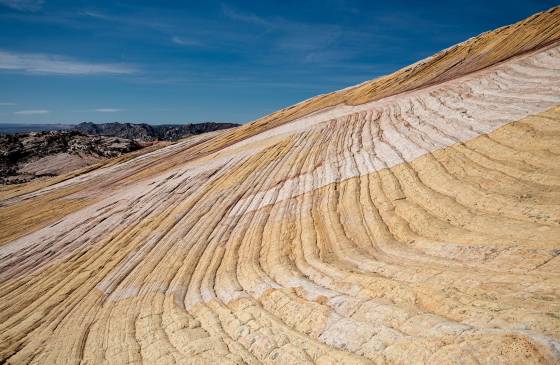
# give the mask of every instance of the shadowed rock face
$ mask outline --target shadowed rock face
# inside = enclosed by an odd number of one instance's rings
[[[145,141],[153,141],[158,140],[173,141],[190,136],[239,126],[239,124],[231,123],[215,123],[211,122],[181,125],[154,125],[126,123],[97,123],[85,122],[77,125],[74,129],[82,133],[92,135],[100,135],[118,137],[130,139],[137,139]]]
[[[196,136],[150,153],[60,181],[48,181],[0,191],[0,359],[10,363],[97,363],[336,364],[556,364],[560,362],[560,73],[559,9],[553,9],[517,24],[476,37],[403,71],[340,93],[324,105],[322,96],[241,127]]]

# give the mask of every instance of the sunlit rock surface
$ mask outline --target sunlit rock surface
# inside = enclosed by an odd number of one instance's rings
[[[261,364],[556,364],[560,362],[560,40],[560,9],[552,9],[512,26],[484,34],[384,78],[309,100],[238,128],[196,136],[151,153],[64,178],[0,190],[0,360],[10,363],[119,364],[137,363],[156,364]]]

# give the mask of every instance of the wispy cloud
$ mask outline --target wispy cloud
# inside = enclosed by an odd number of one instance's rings
[[[186,46],[200,46],[200,43],[197,41],[192,39],[175,36],[174,35],[171,39],[172,42],[179,45]]]
[[[0,70],[11,70],[32,73],[40,73],[76,75],[116,74],[131,74],[137,72],[136,68],[126,64],[90,63],[75,60],[57,55],[45,54],[16,53],[0,50]]]
[[[11,102],[0,102],[0,106],[15,106],[16,104],[17,103]]]
[[[247,23],[263,26],[269,26],[272,24],[268,20],[264,18],[251,13],[242,12],[228,6],[222,3],[222,10],[225,16],[231,19]]]
[[[0,4],[16,10],[34,12],[40,10],[44,4],[44,0],[0,0]]]
[[[88,9],[77,13],[82,16],[88,17],[127,27],[137,27],[150,29],[162,32],[169,32],[175,27],[168,22],[155,19],[153,16],[141,16],[131,17],[114,15],[110,13],[100,12],[102,11]]]
[[[37,115],[44,114],[48,114],[51,112],[48,110],[20,110],[22,111],[18,111],[14,112],[14,114],[19,115]]]
[[[362,35],[357,38],[355,32],[337,25],[317,22],[313,23],[301,22],[278,16],[274,17],[265,17],[243,11],[223,4],[222,11],[227,18],[236,21],[264,27],[268,35],[266,46],[270,49],[259,62],[270,63],[271,59],[275,60],[282,59],[282,63],[291,62],[303,64],[311,64],[323,66],[335,64],[344,65],[365,51],[361,48],[353,47],[356,39],[367,39],[367,43],[371,43],[372,36],[368,34]],[[269,55],[274,55],[273,59]]]
[[[85,11],[80,11],[79,14],[80,15],[106,20],[111,20],[113,19],[109,16],[100,12],[88,10],[83,10]]]
[[[94,109],[94,111],[104,113],[112,113],[124,111],[124,109],[112,108],[97,108],[99,109]]]

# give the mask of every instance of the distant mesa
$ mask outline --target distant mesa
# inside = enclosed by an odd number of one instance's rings
[[[40,132],[47,131],[66,130],[71,129],[75,126],[71,124],[33,124],[11,123],[0,123],[0,134],[14,134],[19,133]]]

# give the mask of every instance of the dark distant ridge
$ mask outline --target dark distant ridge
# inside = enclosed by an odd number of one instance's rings
[[[174,141],[191,135],[195,135],[239,126],[239,124],[231,123],[221,123],[209,122],[192,124],[178,125],[151,125],[144,123],[139,124],[131,123],[102,123],[100,124],[88,122],[83,122],[72,128],[84,134],[95,135],[99,135],[132,139],[137,139],[145,141],[152,141],[159,140]]]
[[[41,132],[61,130],[67,130],[71,129],[75,126],[71,124],[30,124],[8,123],[0,123],[0,134],[13,134],[20,133]]]
[[[116,137],[146,141],[154,141],[158,140],[173,141],[190,136],[239,126],[239,124],[233,123],[227,123],[209,122],[186,124],[182,125],[178,124],[152,125],[145,123],[101,123],[83,122],[79,124],[20,124],[10,123],[0,124],[0,134],[9,134],[52,131],[62,130],[75,131],[91,135]]]

